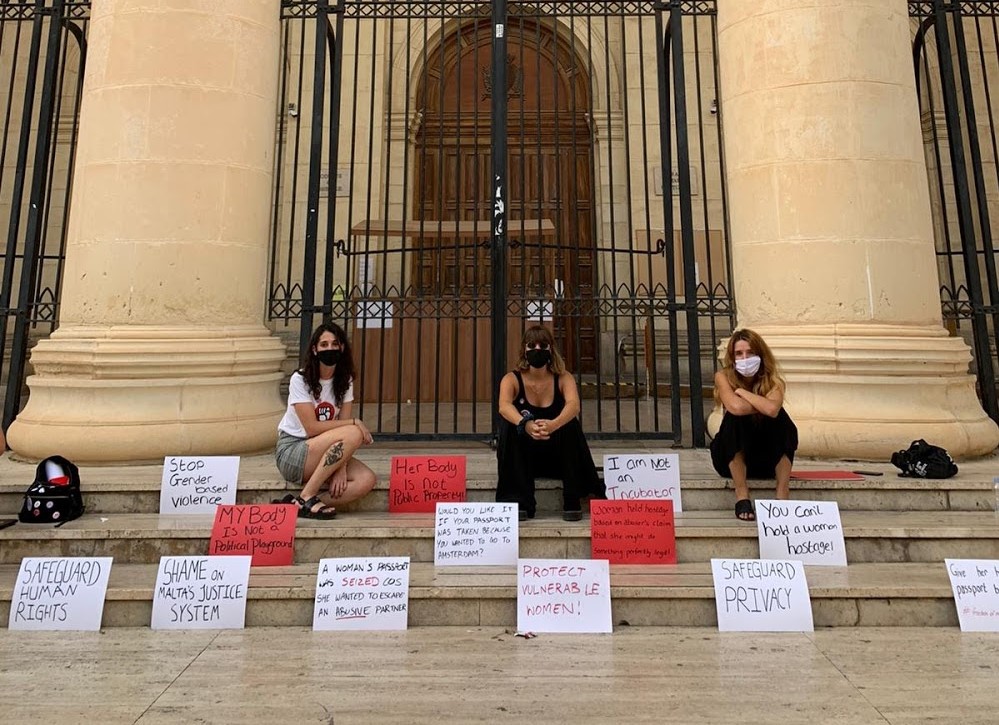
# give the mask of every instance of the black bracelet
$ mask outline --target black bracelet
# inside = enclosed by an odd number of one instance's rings
[[[517,432],[521,435],[525,434],[526,430],[526,425],[528,421],[534,420],[534,416],[529,413],[525,413],[520,421],[516,427]]]

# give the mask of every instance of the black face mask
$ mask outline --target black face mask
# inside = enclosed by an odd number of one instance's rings
[[[342,350],[336,349],[327,349],[323,350],[317,351],[316,356],[321,363],[328,366],[334,366],[339,362],[342,357]]]
[[[530,366],[534,368],[542,368],[548,365],[551,360],[551,354],[550,350],[544,349],[531,349],[526,352],[526,359]]]

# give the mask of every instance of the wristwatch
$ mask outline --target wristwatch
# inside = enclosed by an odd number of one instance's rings
[[[518,434],[523,435],[526,431],[526,425],[528,421],[534,420],[534,416],[528,412],[524,413],[522,418],[516,427]]]

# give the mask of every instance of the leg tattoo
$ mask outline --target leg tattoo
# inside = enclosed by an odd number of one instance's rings
[[[329,448],[325,455],[324,464],[326,466],[332,466],[339,462],[343,457],[343,441],[338,441]]]

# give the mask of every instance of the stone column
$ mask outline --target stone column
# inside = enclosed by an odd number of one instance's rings
[[[235,454],[271,448],[283,405],[277,390],[285,347],[263,326],[279,57],[279,0],[93,0],[59,329],[33,349],[29,402],[8,431],[9,445],[20,455],[35,458],[56,452],[80,462],[155,460],[166,454]]]
[[[999,430],[983,411],[976,396],[968,346],[942,328],[926,167],[922,144],[911,52],[909,21],[905,0],[718,0],[721,87],[738,325],[758,330],[775,350],[788,382],[786,406],[799,427],[802,455],[882,459],[919,437],[945,447],[955,455],[985,454],[999,444]],[[721,419],[716,410],[708,426],[715,431]]]

